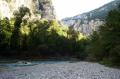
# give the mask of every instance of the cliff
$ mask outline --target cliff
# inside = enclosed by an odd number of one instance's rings
[[[103,24],[109,12],[110,11],[117,8],[120,3],[120,0],[115,0],[111,2],[107,4],[106,4],[101,7],[86,13],[80,14],[73,17],[66,18],[62,20],[63,23],[69,26],[71,26],[76,30],[78,30],[85,35],[89,35],[94,31],[92,30],[96,30],[100,28],[98,27]]]
[[[6,17],[10,18],[11,17],[13,16],[13,13],[16,9],[17,11],[19,7],[24,6],[30,9],[32,16],[32,18],[44,18],[49,20],[57,18],[56,17],[54,11],[54,6],[53,8],[52,1],[50,0],[0,0],[0,16],[1,18]]]

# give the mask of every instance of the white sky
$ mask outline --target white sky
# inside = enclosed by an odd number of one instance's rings
[[[111,1],[114,1],[112,0],[52,0],[53,2],[53,6],[54,4],[55,9],[58,19],[61,19],[67,17],[75,16],[75,15],[90,11],[99,7]]]

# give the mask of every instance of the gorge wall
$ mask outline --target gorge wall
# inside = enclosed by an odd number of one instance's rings
[[[89,12],[83,13],[84,14],[79,14],[73,17],[66,18],[62,20],[63,24],[73,27],[73,29],[80,31],[82,34],[86,35],[90,35],[92,32],[97,30],[98,29],[100,28],[98,27],[104,23],[107,16],[110,11],[114,9],[117,9],[120,4],[120,0],[115,0],[111,2],[102,6],[101,7],[96,9]]]
[[[9,17],[13,17],[13,13],[16,9],[17,11],[19,7],[24,6],[30,9],[32,16],[32,18],[44,18],[49,20],[57,18],[56,17],[54,11],[54,6],[53,8],[52,1],[50,0],[0,0],[0,18],[6,17],[11,18]]]

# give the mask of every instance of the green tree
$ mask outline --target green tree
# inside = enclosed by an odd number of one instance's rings
[[[23,17],[27,14],[31,15],[30,14],[30,12],[29,8],[23,6],[19,8],[19,11],[17,11],[14,13],[15,19],[14,28],[11,38],[11,48],[14,49],[19,49],[21,44],[21,34],[20,30]]]
[[[88,52],[90,51],[93,56],[100,61],[102,61],[110,65],[112,64],[119,65],[120,65],[120,61],[119,63],[120,58],[120,54],[118,53],[120,53],[119,49],[120,43],[119,39],[120,41],[120,28],[119,30],[120,26],[120,13],[119,9],[114,10],[110,11],[106,20],[106,23],[102,26],[100,27],[98,31],[93,33],[90,40],[91,40],[89,45],[89,49]]]
[[[3,20],[0,20],[0,49],[5,50],[5,49],[9,49],[10,47],[10,39],[12,30],[11,27],[10,22],[8,18],[4,18]]]

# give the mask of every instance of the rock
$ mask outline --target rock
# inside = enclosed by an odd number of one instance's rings
[[[8,17],[9,18],[13,17],[13,14],[16,9],[17,11],[19,7],[24,6],[30,9],[32,19],[33,18],[39,18],[39,16],[42,18],[48,19],[49,20],[56,19],[55,13],[54,12],[54,8],[52,4],[52,1],[50,0],[0,0],[0,18]]]
[[[48,63],[50,62],[42,63],[37,64],[39,65],[29,66],[15,67],[8,71],[3,72],[3,70],[0,74],[0,79],[120,79],[120,69],[117,69],[106,67],[97,63],[87,62],[82,62],[70,63],[67,61],[62,61],[64,62],[60,62]],[[23,61],[22,61],[22,63],[27,63]]]
[[[16,62],[20,65],[30,65],[31,63],[32,62],[22,61],[21,61]]]
[[[120,0],[115,0],[111,2],[102,6],[102,7],[96,9],[89,12],[88,12],[81,14],[71,17],[62,19],[61,22],[63,22],[63,24],[73,27],[73,29],[74,29],[81,32],[83,34],[88,36],[89,35],[94,31],[98,30],[99,26],[103,24],[104,24],[106,18],[109,12],[110,11],[117,8],[120,3]]]

